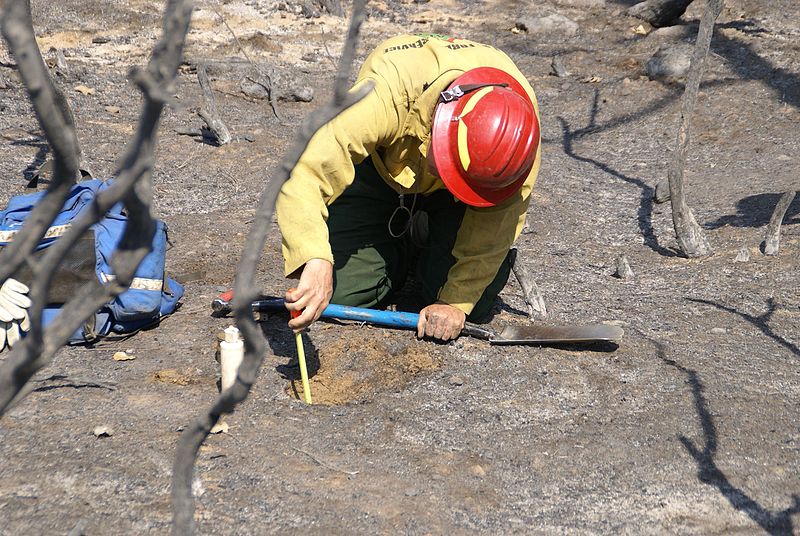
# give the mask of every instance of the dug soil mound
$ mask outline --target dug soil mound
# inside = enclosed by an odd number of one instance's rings
[[[363,341],[338,340],[321,349],[313,356],[307,356],[313,404],[337,405],[353,402],[363,402],[372,398],[379,392],[398,391],[419,375],[438,369],[443,361],[437,352],[412,344],[397,349],[383,340],[371,338]],[[296,359],[282,371],[289,380],[286,391],[291,397],[302,399],[303,392],[298,363]]]

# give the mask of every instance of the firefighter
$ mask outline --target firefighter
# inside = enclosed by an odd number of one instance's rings
[[[297,331],[317,320],[328,303],[375,308],[385,307],[413,271],[423,301],[417,334],[445,341],[458,337],[466,319],[478,321],[487,315],[507,280],[511,267],[510,248],[523,227],[529,199],[540,165],[540,133],[536,97],[529,83],[507,55],[494,47],[467,40],[434,35],[402,35],[383,42],[368,56],[358,75],[354,89],[370,83],[373,87],[365,98],[338,116],[315,134],[277,199],[278,222],[282,233],[286,276],[300,278],[295,288],[286,292],[287,309],[303,313],[288,324]]]

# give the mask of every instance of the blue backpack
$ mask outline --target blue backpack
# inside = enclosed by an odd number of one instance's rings
[[[157,228],[153,239],[152,250],[144,259],[136,271],[130,288],[105,305],[68,339],[70,344],[88,343],[108,334],[129,334],[157,324],[163,317],[175,311],[184,292],[183,286],[165,275],[165,259],[167,247],[167,228],[163,221],[157,220]],[[90,231],[70,252],[56,275],[48,296],[48,305],[44,311],[43,319],[45,326],[54,319],[76,288],[90,277],[97,277],[102,283],[113,279],[110,260],[121,239],[128,220],[121,203],[114,206],[103,219],[91,227]],[[87,180],[78,183],[72,188],[66,202],[37,248],[38,255],[66,232],[72,222],[90,205],[97,194],[110,186],[111,181]],[[6,210],[0,212],[0,248],[8,245],[19,230],[35,205],[44,195],[44,191],[11,197]],[[22,271],[15,277],[26,283],[30,282]]]

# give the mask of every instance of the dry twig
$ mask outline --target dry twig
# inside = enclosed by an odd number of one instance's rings
[[[676,148],[669,166],[668,176],[674,226],[679,247],[684,254],[689,257],[705,256],[711,254],[711,248],[687,203],[683,188],[684,184],[684,170],[690,138],[690,122],[695,106],[701,78],[705,70],[705,61],[708,53],[713,32],[714,24],[722,9],[723,0],[708,0],[702,17],[694,50],[692,56],[682,103],[680,122],[676,142]]]
[[[273,86],[273,81],[271,76],[265,72],[252,60],[236,34],[223,15],[218,9],[215,9],[215,13],[226,27],[232,36],[238,47],[246,59],[255,70],[264,82],[252,80],[260,85],[267,91],[268,101],[274,114],[279,121],[284,121],[278,110],[276,93]]]
[[[350,25],[336,79],[333,100],[306,117],[292,145],[274,170],[261,198],[238,268],[235,282],[233,306],[237,326],[243,334],[245,345],[245,356],[240,366],[235,384],[221,394],[212,406],[184,430],[176,451],[172,478],[173,534],[180,535],[192,534],[194,530],[193,516],[194,504],[191,487],[196,459],[200,447],[221,415],[233,413],[237,405],[247,398],[267,351],[267,345],[262,332],[252,316],[251,302],[261,294],[255,283],[255,274],[271,225],[277,196],[284,182],[288,179],[313,135],[325,124],[368,94],[373,89],[371,84],[364,85],[354,92],[348,92],[348,77],[353,61],[361,25],[365,18],[365,0],[355,0]]]
[[[317,458],[317,457],[310,453],[305,450],[296,447],[292,447],[295,451],[303,454],[310,458],[314,462],[321,466],[336,472],[340,472],[349,476],[353,476],[357,475],[360,471],[350,471],[338,468]]]

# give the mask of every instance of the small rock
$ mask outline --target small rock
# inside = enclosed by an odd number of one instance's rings
[[[710,333],[716,335],[722,335],[727,334],[727,329],[719,327],[715,327],[710,330]]]
[[[201,497],[205,492],[205,488],[201,481],[199,477],[195,477],[192,482],[192,493],[194,497]]]
[[[625,255],[621,255],[616,259],[615,263],[616,269],[615,267],[614,277],[621,279],[629,279],[634,277],[634,273],[631,268],[629,263]]]
[[[221,420],[214,425],[210,431],[211,434],[218,434],[222,433],[227,434],[229,430],[229,425],[225,421]]]
[[[58,70],[62,73],[66,73],[69,71],[67,62],[63,52],[61,49],[51,48],[51,52],[53,52],[54,56],[55,65]]]
[[[113,360],[118,361],[125,361],[132,360],[136,359],[136,356],[132,355],[129,353],[123,351],[119,351],[113,354]]]
[[[648,77],[653,80],[669,80],[679,78],[685,76],[689,69],[691,56],[693,51],[693,45],[685,44],[661,47],[647,62],[645,68]]]
[[[267,99],[269,95],[266,88],[262,85],[251,80],[247,76],[240,81],[240,90],[248,97],[259,99]]]
[[[478,464],[474,464],[470,469],[471,473],[476,476],[481,477],[485,476],[486,472],[482,466]]]
[[[104,108],[106,112],[110,113],[111,114],[116,114],[120,113],[121,109],[117,106],[105,106]]]
[[[95,44],[104,44],[109,42],[112,40],[108,37],[104,36],[97,36],[92,39],[92,43]]]
[[[681,16],[685,11],[687,6],[692,1],[660,0],[647,0],[643,1],[636,1],[633,6],[629,7],[626,12],[628,16],[635,17],[650,23],[651,25],[660,27],[667,26]]]
[[[579,27],[577,23],[560,14],[552,14],[544,17],[523,17],[516,22],[516,27],[530,34],[558,33],[570,37],[576,35]]]
[[[74,90],[84,95],[92,95],[95,93],[95,89],[84,85],[79,85],[75,87],[74,86]]]
[[[649,33],[647,37],[647,41],[672,42],[676,42],[696,36],[697,30],[697,26],[687,25],[675,25],[656,29]]]
[[[735,262],[747,262],[749,261],[751,257],[749,249],[745,246],[743,246],[739,251],[735,259]]]
[[[301,14],[306,18],[320,18],[320,13],[310,1],[306,0],[301,7]]]
[[[459,376],[452,376],[449,380],[449,384],[452,386],[460,386],[464,384],[464,379]]]
[[[568,7],[587,8],[600,8],[605,7],[606,3],[605,0],[556,0],[556,4]]]
[[[93,430],[93,434],[97,437],[111,437],[114,433],[113,429],[107,426],[102,425],[100,426],[96,426]]]
[[[554,56],[551,61],[551,71],[555,76],[560,77],[564,77],[569,76],[570,73],[566,69],[560,56]]]
[[[299,88],[295,88],[288,90],[285,94],[280,95],[279,100],[301,102],[311,102],[314,97],[314,92],[313,88],[309,87],[303,87]]]
[[[657,184],[655,189],[653,201],[657,204],[661,204],[666,202],[671,199],[671,194],[669,188],[669,184],[667,180],[660,180]]]
[[[408,497],[414,497],[418,495],[419,493],[419,491],[417,489],[413,488],[406,490],[404,494]]]

